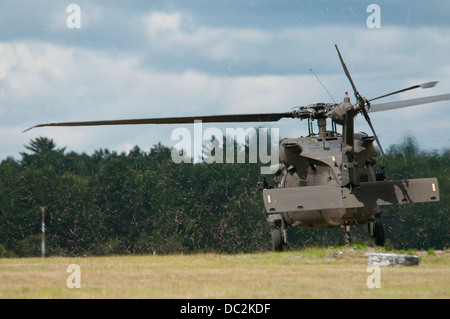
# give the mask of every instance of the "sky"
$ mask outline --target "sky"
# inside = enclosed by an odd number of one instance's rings
[[[38,123],[246,113],[289,112],[293,107],[333,101],[311,71],[315,73],[336,101],[341,102],[346,91],[352,91],[338,58],[334,45],[338,45],[359,92],[368,99],[424,82],[440,81],[436,88],[412,90],[379,101],[385,102],[450,93],[450,4],[447,0],[423,1],[324,1],[201,0],[111,1],[2,1],[0,9],[0,161],[10,156],[19,159],[31,140],[41,136],[53,139],[59,148],[90,154],[100,149],[126,153],[137,145],[141,150],[148,151],[159,142],[170,147],[178,142],[171,139],[172,132],[180,125],[149,125],[61,128],[38,128],[26,132],[22,131]],[[440,150],[449,146],[449,101],[371,114],[371,118],[384,149],[402,142],[407,134],[414,136],[423,150]],[[307,135],[307,122],[284,118],[278,122],[264,124],[265,127],[278,128],[280,137],[298,137]],[[371,132],[364,119],[359,115],[355,121],[355,131]],[[233,125],[206,125],[202,128],[216,127],[224,131]],[[245,128],[261,124],[241,124],[235,126]]]

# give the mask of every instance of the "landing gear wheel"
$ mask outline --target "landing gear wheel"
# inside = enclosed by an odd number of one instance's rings
[[[272,233],[272,242],[274,251],[278,252],[283,251],[283,242],[282,233],[280,229],[275,229]]]
[[[386,238],[385,235],[385,229],[384,225],[382,221],[376,221],[374,227],[374,231],[375,243],[377,246],[381,246],[384,247],[385,245]]]
[[[369,221],[368,224],[368,231],[371,238],[375,237],[374,236],[374,226],[373,221]]]
[[[344,240],[346,245],[351,246],[352,242],[352,240],[350,230],[350,226],[348,225],[344,225],[346,226],[341,226],[342,231],[343,229],[344,235]]]
[[[351,236],[349,232],[345,232],[344,237],[345,243],[346,245],[350,246],[352,245],[352,241]]]

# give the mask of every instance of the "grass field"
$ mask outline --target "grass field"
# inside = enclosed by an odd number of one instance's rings
[[[39,258],[12,258],[0,259],[0,298],[181,298],[197,299],[234,298],[284,298],[288,299],[309,298],[450,298],[450,251],[416,252],[420,257],[420,266],[398,267],[380,267],[380,277],[381,287],[368,289],[367,280],[371,273],[367,271],[367,254],[375,250],[366,248],[358,249],[337,247],[339,248],[318,248],[278,253],[264,253],[229,255],[217,254],[174,255],[164,256],[125,256],[65,258],[61,257]],[[67,288],[67,278],[76,273],[66,272],[71,263],[79,266],[80,288]]]

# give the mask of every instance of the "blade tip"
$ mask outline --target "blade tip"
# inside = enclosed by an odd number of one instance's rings
[[[433,82],[429,82],[421,84],[420,86],[425,89],[426,88],[431,88],[436,86],[439,82],[437,81],[431,81]]]
[[[21,132],[24,133],[31,130],[35,128],[46,126],[46,124],[37,124],[39,125],[35,125],[26,129],[23,131]]]

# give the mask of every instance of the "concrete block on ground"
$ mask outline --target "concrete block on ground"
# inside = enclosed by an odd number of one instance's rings
[[[409,255],[393,254],[377,253],[373,253],[368,255],[368,265],[381,266],[392,266],[396,265],[403,266],[415,266],[419,265],[419,257],[416,255]]]

